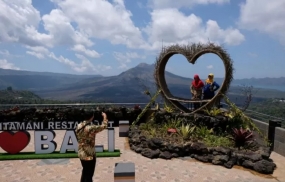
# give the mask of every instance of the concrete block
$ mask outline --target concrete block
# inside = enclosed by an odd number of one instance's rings
[[[285,150],[283,150],[279,148],[278,149],[274,149],[274,153],[275,152],[285,157]]]
[[[283,156],[285,156],[285,144],[275,140],[274,147],[274,152],[275,152]]]
[[[285,144],[285,137],[282,137],[278,135],[275,135],[275,141],[278,141],[284,144]]]
[[[135,164],[133,163],[115,163],[114,176],[114,182],[135,182]]]
[[[268,130],[269,124],[255,119],[252,119],[253,123],[260,129],[264,130]]]
[[[279,144],[279,148],[283,150],[285,150],[285,144],[280,142],[278,142]]]
[[[104,146],[102,145],[95,145],[95,152],[97,153],[105,151],[104,150]]]
[[[129,128],[130,126],[129,125],[129,121],[119,121],[119,137],[128,137]]]
[[[285,129],[284,128],[276,127],[275,130],[275,135],[281,137],[285,138]]]
[[[261,145],[266,145],[266,143],[262,137],[261,137],[257,131],[253,131],[254,137],[255,140],[256,138],[257,143]],[[262,130],[261,133],[263,133],[263,135],[267,137],[267,132],[265,135]]]
[[[285,157],[285,150],[280,149],[278,152],[275,152]]]

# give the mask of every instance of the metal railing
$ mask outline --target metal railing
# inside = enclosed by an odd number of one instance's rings
[[[23,106],[23,107],[38,106],[44,106],[42,107],[47,106],[97,106],[114,105],[120,106],[129,105],[145,105],[149,103],[70,103],[68,104],[0,104],[0,107],[11,107],[20,106],[18,107]]]
[[[276,120],[281,122],[282,123],[282,127],[285,128],[285,119],[283,118],[278,117],[258,112],[248,109],[245,109],[247,110],[243,112],[249,117],[253,119],[267,123],[269,123],[269,120]],[[227,109],[229,106],[229,105],[223,102],[219,103],[223,106],[223,108]],[[239,107],[237,108],[241,109],[243,108]]]
[[[142,108],[149,103],[69,103],[67,104],[0,104],[0,110],[2,109],[6,109],[14,107],[27,108],[31,107],[38,108],[43,108],[48,107],[53,108],[55,107],[60,108],[64,107],[71,108],[75,108],[80,106],[83,107],[87,108],[90,107],[110,107],[114,106],[119,107],[133,107],[137,105],[138,105]]]

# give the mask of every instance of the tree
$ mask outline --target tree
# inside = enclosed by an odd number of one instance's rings
[[[241,93],[245,98],[245,100],[241,110],[243,111],[243,112],[247,110],[252,100],[253,93],[254,87],[252,86],[245,85],[241,85],[242,89],[241,87]],[[256,89],[255,94],[257,91]]]
[[[7,86],[7,91],[13,91],[12,87],[10,85],[8,88]]]

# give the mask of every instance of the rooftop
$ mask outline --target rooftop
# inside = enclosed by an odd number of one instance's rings
[[[136,173],[136,182],[189,182],[189,180],[197,182],[278,182],[285,181],[285,157],[273,152],[271,156],[278,168],[275,170],[273,175],[261,175],[249,170],[246,170],[240,167],[238,168],[227,169],[221,166],[217,166],[196,161],[190,158],[184,158],[168,160],[158,159],[151,160],[131,151],[128,146],[127,138],[120,138],[118,135],[118,128],[115,128],[115,144],[116,148],[121,150],[121,156],[116,158],[98,158],[94,178],[94,182],[109,182],[114,181],[114,165],[118,162],[131,162],[135,163]],[[0,167],[1,171],[0,178],[0,182],[38,182],[40,178],[44,182],[79,182],[82,168],[79,159],[68,159],[46,160],[28,160],[6,161],[0,161]],[[107,131],[103,131],[96,136],[96,145],[102,144],[107,148]],[[58,143],[57,150],[60,150],[60,145],[63,139],[65,131],[56,131],[56,136],[55,141]],[[29,144],[23,151],[34,151],[33,138]],[[32,139],[34,132],[30,132]],[[4,152],[1,148],[0,152]]]

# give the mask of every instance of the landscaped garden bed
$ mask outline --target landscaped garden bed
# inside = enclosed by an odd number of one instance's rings
[[[277,165],[270,159],[271,152],[269,147],[258,144],[255,140],[256,136],[253,135],[253,131],[260,133],[251,120],[232,104],[230,111],[224,112],[216,108],[211,109],[198,114],[193,114],[168,112],[164,109],[158,110],[150,116],[147,122],[131,126],[129,133],[129,143],[132,150],[148,158],[159,158],[168,159],[189,156],[203,162],[211,163],[215,165],[221,165],[227,168],[231,168],[236,165],[251,169],[264,174],[272,174]]]

